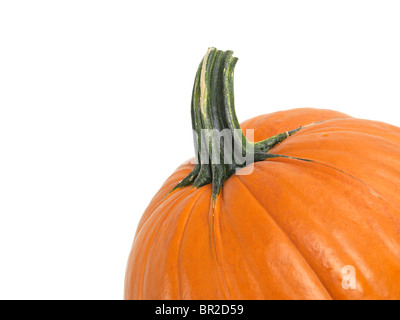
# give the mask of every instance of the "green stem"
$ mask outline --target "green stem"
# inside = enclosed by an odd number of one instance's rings
[[[241,128],[235,112],[233,81],[234,68],[238,59],[234,57],[232,51],[220,51],[214,48],[209,48],[198,68],[193,88],[191,108],[192,123],[196,153],[196,163],[192,172],[177,185],[173,190],[191,185],[198,188],[208,184],[212,184],[213,203],[214,203],[223,186],[224,182],[238,170],[254,162],[260,161],[277,156],[268,153],[269,150],[299,130],[300,128],[287,132],[279,134],[265,140],[254,143],[249,141],[245,136]]]

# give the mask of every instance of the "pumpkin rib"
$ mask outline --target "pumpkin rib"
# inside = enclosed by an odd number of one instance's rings
[[[290,233],[285,230],[282,226],[274,217],[270,212],[258,199],[243,180],[239,177],[238,178],[246,188],[254,199],[257,201],[261,208],[263,208],[266,214],[267,214],[274,220],[276,224],[282,231],[287,237],[292,244],[294,248],[298,251],[300,255],[304,260],[307,264],[312,273],[315,274],[315,275],[321,284],[322,287],[328,292],[332,299],[336,299],[335,298],[333,294],[328,288],[328,287],[324,282],[321,277],[314,269],[311,265],[311,264],[297,245],[290,235]],[[282,162],[278,160],[277,162]]]
[[[334,167],[334,164],[329,164],[324,162],[324,161],[312,159],[291,157],[289,158],[285,158],[287,159],[301,161],[307,160],[309,162],[323,166],[337,171],[348,176],[349,178],[353,179],[358,182],[378,196],[380,200],[390,207],[395,211],[399,211],[400,208],[397,205],[395,206],[383,195],[378,191],[374,189],[367,183],[363,180],[341,169]],[[390,219],[398,218],[396,219],[399,223],[400,219],[398,217],[390,217]],[[270,161],[277,160],[280,158],[271,158]]]
[[[204,188],[205,194],[200,200],[195,208],[190,220],[187,221],[187,228],[183,240],[183,245],[181,248],[181,260],[179,265],[175,255],[177,250],[179,235],[175,233],[174,238],[174,242],[168,247],[165,258],[174,265],[174,269],[166,269],[168,281],[174,281],[170,275],[176,273],[176,268],[179,267],[182,275],[181,279],[183,279],[181,292],[184,299],[194,299],[198,300],[207,299],[227,299],[220,276],[216,267],[214,256],[211,246],[211,231],[209,225],[209,211],[211,195],[211,188]],[[171,223],[179,223],[179,233],[182,232],[184,223],[189,212],[186,208],[189,204],[179,205],[174,213],[175,217],[184,214],[184,218],[170,220]],[[159,238],[160,244],[164,243],[166,232]],[[164,253],[158,250],[158,253],[162,254]],[[201,192],[198,188],[197,192]]]
[[[341,169],[334,167],[334,164],[324,163],[326,162],[318,160],[305,158],[291,157],[289,157],[285,159],[288,159],[298,161],[302,161],[309,162],[326,167],[337,171],[348,176],[349,177],[357,181],[362,184],[370,190],[379,195],[379,197],[383,200],[384,200],[383,196],[376,191],[364,181],[347,172],[346,172]],[[277,159],[278,158],[275,158],[271,159],[266,159],[266,161],[269,160]],[[386,199],[385,202],[387,202]]]
[[[263,210],[254,200],[254,204],[259,207],[247,212],[248,207],[245,205],[244,211],[239,214],[225,202],[227,198],[235,197],[236,192],[240,192],[241,188],[247,194],[246,187],[231,181],[229,189],[234,185],[234,194],[228,191],[220,201],[224,203],[221,207],[221,227],[224,226],[224,232],[218,238],[219,250],[222,254],[221,260],[226,278],[234,300],[273,299],[286,299],[293,297],[304,298],[304,293],[308,298],[321,299],[331,299],[330,296],[309,268],[301,255],[296,250],[283,232],[268,215],[259,215]],[[288,275],[287,284],[292,280],[301,285],[303,277],[294,278],[290,267],[300,267],[295,271],[311,281],[311,286],[301,286],[293,285],[282,290],[278,279],[284,274]],[[250,239],[245,236],[246,232],[243,228],[248,227],[246,216],[251,216],[251,225],[257,220],[257,242],[246,242]],[[286,247],[289,251],[285,250],[282,256],[275,257],[284,263],[282,269],[271,256]],[[271,251],[263,249],[264,245],[269,247]],[[257,215],[259,219],[254,219],[253,213]],[[261,253],[254,254],[253,249]],[[260,260],[260,254],[265,258]]]
[[[360,251],[354,251],[344,251],[345,255],[349,255],[349,258],[355,259],[363,264],[358,266],[364,276],[365,289],[370,289],[368,291],[372,290],[373,294],[375,298],[379,295],[377,289],[378,288],[376,283],[370,281],[372,280],[366,277],[370,271],[369,271],[368,267],[372,261],[364,260],[365,255],[360,255]],[[385,234],[379,234],[374,238],[379,240],[375,240],[374,245],[379,245],[386,250],[386,253],[390,252],[391,253],[396,252],[395,259],[398,260],[400,256],[398,247],[399,249],[400,243],[393,243],[390,239],[386,237],[381,237]],[[377,216],[382,218],[378,221],[378,226],[381,226],[382,223],[387,224],[390,219],[390,216],[381,216],[380,213],[376,212]],[[381,197],[376,203],[377,205],[382,204],[386,204]],[[390,287],[388,278],[384,279],[382,278],[386,286]],[[304,162],[304,164],[309,163],[307,164],[316,165],[311,162]],[[360,183],[356,180],[351,179],[356,182],[355,183],[359,184]],[[328,169],[327,173],[330,171],[333,173],[334,171]],[[350,246],[349,249],[357,249]],[[289,162],[294,159],[287,159]],[[383,229],[374,229],[376,231]],[[349,178],[346,174],[344,177]],[[393,251],[394,246],[397,248]],[[277,162],[276,160],[271,162]],[[289,163],[285,161],[281,162]],[[374,272],[377,272],[376,268]],[[263,163],[261,161],[260,165]],[[393,212],[398,212],[397,210]],[[339,241],[334,239],[333,239],[335,241]],[[267,167],[261,166],[265,168]],[[383,219],[387,221],[383,221]],[[341,245],[345,247],[345,245]],[[332,177],[335,178],[335,176]],[[392,263],[393,266],[393,260]]]
[[[231,296],[230,290],[229,290],[226,279],[225,278],[224,273],[222,270],[221,264],[218,257],[216,241],[215,236],[215,211],[217,211],[216,206],[214,209],[212,202],[210,202],[209,217],[211,212],[212,217],[211,236],[210,242],[212,249],[212,251],[214,254],[215,261],[217,265],[218,270],[217,274],[218,274],[223,285],[224,291],[229,300]],[[210,224],[209,227],[210,229]]]
[[[361,179],[356,177],[353,175],[335,167],[333,165],[329,165],[322,162],[323,161],[306,159],[307,160],[311,163],[312,163],[326,167],[337,171],[343,174],[356,181],[362,185],[370,191],[377,195],[380,200],[395,211],[398,211],[398,208],[393,206],[393,204],[386,199],[381,193],[375,190],[367,183]],[[289,158],[287,159],[300,161],[303,159],[297,158]],[[391,221],[395,218],[399,221],[398,217],[395,217],[390,216]],[[398,255],[398,252],[392,252],[397,255]],[[393,246],[388,246],[386,247],[390,248]],[[387,242],[386,241],[382,239],[383,242]]]
[[[243,123],[242,122],[241,126],[243,129],[245,134],[246,129],[252,129],[252,128],[254,125],[259,119],[258,117],[254,117],[254,118],[247,120]],[[244,125],[244,123],[247,128],[243,128]]]
[[[150,202],[150,205],[146,209],[139,223],[137,228],[135,237],[139,233],[143,226],[146,222],[161,205],[166,201],[167,201],[172,194],[176,194],[179,190],[180,191],[184,189],[176,190],[172,193],[169,193],[175,184],[176,186],[176,181],[179,181],[180,177],[178,175],[182,174],[185,175],[188,173],[183,171],[190,171],[191,169],[185,168],[185,164],[177,168],[175,172],[170,176]],[[154,203],[154,207],[150,206]]]
[[[252,267],[245,263],[247,261],[243,256],[243,260],[247,267],[239,271],[245,272],[248,278],[251,278],[252,282],[252,289],[259,292],[263,292],[262,288],[259,282],[257,281],[255,276],[251,273],[244,271],[248,269],[252,269]],[[220,217],[225,215],[225,218],[229,220],[229,218],[232,214],[229,213],[228,209],[225,204],[224,192],[223,194],[222,192],[220,201],[221,205],[220,206]],[[230,279],[229,274],[227,277],[227,286],[232,289],[229,289],[230,292],[235,292],[235,289]],[[219,234],[221,240],[220,242],[221,250],[226,251],[226,249],[224,250],[223,238],[221,230]],[[236,232],[231,228],[228,229],[238,238],[236,239],[241,239],[240,232]],[[233,295],[233,299],[243,299],[243,296],[237,294]],[[224,263],[226,260],[225,256],[223,253],[223,258],[221,259]],[[221,217],[218,221],[219,227],[221,224]],[[235,278],[234,280],[237,284],[238,281]],[[228,274],[225,268],[225,274]],[[236,249],[239,246],[235,246]],[[240,240],[237,241],[240,243]],[[247,297],[250,298],[252,297]]]
[[[286,159],[298,161],[304,161],[315,164],[320,165],[327,168],[332,169],[339,172],[340,173],[345,175],[359,183],[369,190],[371,192],[377,195],[380,200],[390,207],[392,207],[394,211],[398,211],[398,208],[393,206],[394,205],[385,198],[382,194],[374,189],[367,183],[363,180],[341,169],[334,167],[334,164],[329,164],[324,162],[324,161],[312,159],[292,157],[288,157],[290,158],[284,158]],[[280,159],[278,158],[273,158],[269,159],[264,160],[266,161],[272,161]]]
[[[324,162],[324,161],[312,159],[305,159],[312,163],[320,165],[337,171],[348,176],[348,177],[357,181],[363,185],[371,191],[379,196],[380,199],[385,202],[389,205],[391,205],[389,201],[379,192],[374,189],[367,183],[363,180],[359,178],[358,178],[351,174],[341,169],[334,167],[334,164],[329,164]],[[292,157],[294,158],[289,158],[289,159],[302,161],[301,160],[303,159]]]
[[[153,246],[154,240],[156,236],[160,226],[162,224],[163,220],[167,213],[169,213],[172,208],[173,210],[174,204],[179,201],[178,200],[182,201],[182,197],[184,199],[194,192],[190,189],[185,189],[187,190],[183,190],[182,194],[178,195],[175,200],[169,200],[172,202],[168,203],[168,208],[165,208],[162,213],[158,220],[158,221],[155,225],[155,230],[152,235],[148,244],[148,247],[146,251],[146,257],[144,261],[143,271],[143,275],[139,278],[144,282],[144,281],[146,277],[147,270],[148,258],[151,252],[151,250]],[[144,291],[145,287],[143,282],[142,284],[142,297],[144,297]],[[157,212],[157,210],[156,210],[152,212]]]
[[[301,135],[304,135],[308,133],[303,133],[305,129],[307,129],[317,125],[332,121],[344,120],[349,119],[354,119],[350,117],[337,117],[339,118],[334,118],[330,119],[322,120],[311,122],[305,125],[302,125],[297,128],[288,130],[286,132],[292,131],[297,129],[299,131],[296,131],[296,135],[299,135],[301,131],[303,134]],[[245,131],[252,128],[251,127],[258,121],[254,121],[251,125],[247,124],[246,125],[243,129]],[[260,139],[262,140],[253,141],[254,143],[258,143],[263,141],[266,139]],[[281,143],[278,143],[269,150],[271,150],[280,144]],[[285,141],[291,137],[295,135],[292,135],[286,139],[285,140]],[[259,120],[261,119],[257,119],[255,120]],[[283,142],[284,141],[280,142],[283,143]]]
[[[332,299],[333,300],[334,299],[332,294],[325,284],[323,282],[319,275],[316,272],[311,266],[309,262],[304,256],[293,240],[290,236],[277,221],[269,212],[258,199],[254,194],[253,192],[241,178],[237,175],[235,175],[241,183],[248,191],[252,197],[259,205],[264,211],[275,223],[277,227],[281,230],[283,234],[285,234],[287,238],[293,246],[293,247],[299,254],[303,259],[309,268],[309,269],[315,276],[318,280],[323,288],[329,295]]]
[[[188,223],[197,204],[200,200],[205,195],[208,188],[204,188],[204,189],[200,194],[196,200],[194,202],[190,210],[190,212],[186,220],[184,228],[182,232],[182,234],[179,245],[178,254],[178,267],[177,269],[179,282],[178,284],[179,292],[179,296],[181,300],[182,298],[182,287],[181,289],[182,284],[180,268],[181,262],[182,247],[183,241],[185,237],[185,233],[187,230]]]
[[[400,143],[400,132],[399,128],[386,124],[382,122],[369,120],[350,118],[344,118],[340,119],[333,119],[316,123],[321,124],[328,125],[327,127],[323,126],[304,126],[303,130],[299,131],[296,135],[297,137],[306,135],[311,134],[320,134],[342,132],[349,132],[369,135],[375,137],[379,138],[383,138],[393,143],[398,144]],[[331,127],[332,122],[338,121],[337,126]]]
[[[171,196],[165,197],[160,201],[158,202],[154,208],[155,209],[152,209],[150,213],[143,222],[140,226],[137,231],[137,235],[139,235],[142,230],[147,223],[150,218],[158,211],[161,206],[165,204],[168,206],[169,206],[176,201],[175,197],[181,197],[181,196],[186,193],[183,191],[187,191],[189,190],[182,189],[181,190],[177,190],[173,195],[171,193]],[[172,203],[168,203],[168,201],[173,201]]]
[[[398,146],[398,143],[390,140],[386,137],[379,136],[375,134],[368,133],[355,130],[323,130],[325,131],[315,132],[303,132],[301,135],[299,132],[298,136],[301,137],[312,135],[320,135],[323,133],[332,133],[330,134],[339,133],[348,133],[366,136],[366,138],[371,137],[378,139],[384,140],[388,143]]]
[[[270,214],[265,214],[265,209],[259,201],[252,196],[247,195],[250,191],[244,184],[235,182],[238,180],[234,179],[226,186],[226,191],[223,196],[225,215],[224,223],[227,248],[227,254],[225,254],[224,263],[229,265],[236,262],[229,262],[230,256],[228,251],[236,251],[236,246],[241,252],[238,257],[241,261],[240,269],[235,268],[228,273],[233,276],[231,285],[237,289],[235,299],[243,299],[241,287],[243,282],[235,277],[232,272],[243,270],[249,270],[246,273],[252,284],[259,277],[264,277],[264,271],[266,277],[272,277],[273,280],[281,277],[283,273],[286,274],[287,283],[291,283],[289,279],[295,280],[297,284],[293,284],[282,291],[279,284],[263,280],[261,288],[266,288],[261,291],[256,288],[254,292],[255,296],[245,296],[245,299],[279,299],[288,299],[296,297],[300,299],[332,299],[331,296],[305,260],[303,256],[297,249],[287,235],[277,223]],[[262,249],[263,253],[259,253],[253,256],[251,249],[253,244],[249,248],[247,243],[250,239],[246,236],[246,232],[242,233],[240,220],[249,220],[241,216],[251,216],[251,221],[250,225],[257,224],[257,232],[254,236],[257,240],[261,240],[256,247],[262,248],[265,246],[271,248],[266,251]],[[230,201],[240,194],[246,195],[247,200],[245,205],[240,204],[242,212],[235,212],[235,206],[228,205]],[[260,258],[264,256],[265,262],[268,267],[267,271],[259,267],[264,264]],[[281,270],[279,263],[276,264],[274,257],[282,262],[285,267]],[[299,279],[307,279],[310,281],[309,286],[304,286],[304,281]],[[302,276],[292,278],[293,276],[292,268],[295,268],[295,273]],[[235,235],[235,239],[231,238],[230,232]],[[220,240],[220,246],[224,243],[222,237]],[[282,256],[277,252],[283,249]],[[288,270],[285,266],[290,266]]]
[[[141,283],[138,290],[136,290],[138,295],[139,294],[141,295],[135,299],[144,299],[145,277],[150,249],[154,238],[155,232],[156,231],[154,231],[151,236],[149,240],[150,241],[142,241],[145,243],[147,242],[147,247],[144,252],[145,258],[144,264],[141,267],[142,270],[139,278]],[[183,191],[182,193],[169,203],[167,204],[167,208],[163,209],[163,212],[159,218],[159,220],[162,220],[162,217],[172,208],[174,203],[178,201],[185,193]],[[140,234],[140,233],[136,236],[133,246],[134,246],[136,241],[138,241]],[[155,213],[159,211],[161,206],[160,206],[156,209],[151,213]],[[159,223],[157,223],[156,226],[156,230],[158,229]],[[145,225],[144,224],[140,232],[142,232],[143,228],[144,230]],[[149,221],[149,219],[145,221]]]
[[[314,139],[309,135],[314,134],[317,138],[322,132],[316,133],[308,133],[305,135],[299,135],[286,143],[286,145],[282,144],[273,152],[288,154],[293,158],[301,158],[316,162],[328,164],[334,168],[352,176],[365,184],[372,190],[383,198],[392,206],[400,210],[400,202],[396,197],[395,189],[388,189],[388,185],[383,190],[381,186],[377,188],[372,188],[370,176],[366,176],[366,172],[360,171],[361,167],[348,167],[347,163],[351,165],[352,159],[358,157],[366,163],[371,162],[375,162],[380,169],[386,172],[386,174],[395,177],[400,177],[400,171],[397,166],[390,163],[382,156],[390,155],[390,158],[396,158],[395,154],[400,156],[400,145],[385,137],[374,135],[368,136],[368,141],[371,151],[364,151],[368,153],[364,157],[362,152],[354,156],[350,155],[347,150],[349,148],[340,146],[335,151],[334,157],[327,157],[326,155],[330,148],[321,150],[318,148],[313,148],[309,143],[310,140],[319,142],[319,146],[323,147],[321,139]],[[358,141],[359,133],[355,131],[334,131],[341,135],[338,139],[346,141],[351,138],[354,141]],[[386,149],[379,157],[376,150],[376,145]],[[357,176],[360,175],[368,180],[369,183]],[[380,174],[379,179],[383,182],[384,177]],[[331,134],[331,140],[335,140],[335,135]],[[392,187],[396,187],[395,183],[390,181]],[[350,146],[354,142],[350,141]],[[339,160],[343,157],[343,161]],[[333,159],[334,162],[329,162]]]
[[[241,125],[242,130],[253,129],[255,135],[254,142],[260,142],[274,135],[291,130],[294,128],[300,128],[299,132],[316,125],[328,122],[342,120],[350,120],[355,118],[345,114],[334,112],[335,116],[332,118],[327,118],[327,115],[319,114],[318,116],[310,117],[314,120],[305,119],[308,115],[303,113],[310,110],[309,108],[297,108],[290,111],[295,111],[302,112],[299,117],[291,115],[291,117],[287,118],[287,111],[280,111],[270,114],[263,115],[244,121]],[[280,118],[276,119],[276,114],[281,114],[288,123],[282,122]],[[269,124],[269,126],[265,126],[265,122]],[[314,109],[314,111],[321,110],[319,109]],[[257,140],[255,136],[259,136]],[[300,133],[296,133],[297,136]]]

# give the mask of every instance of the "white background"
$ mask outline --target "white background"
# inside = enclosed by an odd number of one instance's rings
[[[0,299],[122,299],[126,263],[138,220],[158,188],[178,165],[193,155],[190,115],[191,88],[197,67],[209,45],[224,50],[232,49],[239,60],[235,75],[236,104],[239,120],[274,111],[298,107],[331,108],[358,117],[383,121],[400,126],[400,1],[264,1],[99,1],[15,1],[0,1]]]

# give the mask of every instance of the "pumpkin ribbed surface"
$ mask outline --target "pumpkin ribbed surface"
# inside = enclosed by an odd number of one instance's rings
[[[212,185],[195,188],[188,186],[169,193],[195,167],[189,163],[182,165],[168,179],[150,203],[139,224],[128,263],[125,284],[125,298],[130,299],[400,299],[400,286],[397,280],[400,273],[400,128],[379,122],[356,119],[335,111],[314,109],[295,109],[257,117],[242,123],[242,129],[254,129],[256,142],[301,126],[306,126],[270,150],[271,154],[287,155],[294,158],[272,158],[254,163],[254,171],[248,175],[233,174],[225,183],[212,209]],[[342,285],[342,268],[347,265],[354,266],[356,273],[356,289],[345,289]],[[303,162],[293,157],[313,160]]]

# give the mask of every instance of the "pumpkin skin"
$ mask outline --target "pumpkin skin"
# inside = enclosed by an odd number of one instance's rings
[[[249,175],[234,174],[226,182],[212,209],[212,185],[195,188],[189,186],[169,193],[193,168],[193,164],[185,163],[172,174],[152,200],[139,224],[128,262],[125,281],[125,299],[400,299],[400,128],[380,122],[356,119],[335,111],[314,109],[295,109],[256,117],[243,123],[242,129],[254,129],[256,142],[303,125],[309,125],[273,148],[270,153],[314,160],[309,162],[285,158],[274,158],[254,163],[254,171]],[[354,266],[356,273],[356,288],[345,290],[342,285],[342,268],[347,265]]]

